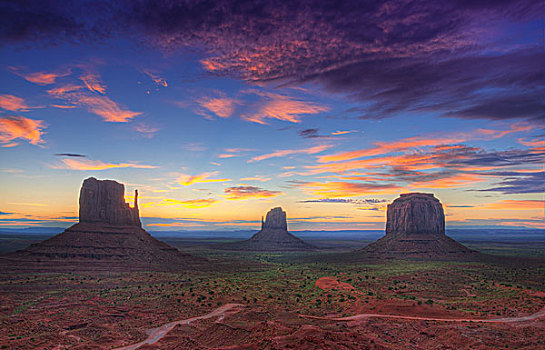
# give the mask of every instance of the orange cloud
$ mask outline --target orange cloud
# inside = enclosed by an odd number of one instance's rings
[[[201,208],[208,207],[217,202],[217,200],[213,199],[202,199],[184,200],[168,199],[164,199],[165,204],[168,205],[180,205],[184,207],[191,208]]]
[[[501,200],[501,201],[486,204],[481,208],[485,209],[504,210],[545,210],[545,201],[541,200]]]
[[[83,92],[79,92],[84,86],[70,84],[54,89],[48,90],[49,94],[54,97],[66,100],[74,104],[85,107],[91,113],[101,116],[105,121],[112,122],[127,122],[142,113],[138,112],[134,112],[122,108],[115,102],[105,96]],[[95,86],[88,89],[101,89]],[[94,92],[99,90],[90,90]]]
[[[222,118],[227,118],[231,117],[235,109],[236,104],[239,103],[237,100],[229,98],[223,97],[221,98],[204,98],[198,101],[199,104],[216,115]]]
[[[464,141],[462,138],[443,138],[441,139],[412,137],[391,142],[374,142],[375,147],[356,151],[336,153],[336,154],[323,156],[318,159],[318,161],[323,163],[328,162],[352,160],[357,158],[373,156],[404,150],[411,148],[432,146],[441,144],[456,143]]]
[[[184,186],[189,186],[196,183],[200,183],[223,182],[232,181],[226,178],[218,179],[211,179],[210,177],[218,174],[217,170],[216,172],[206,172],[201,174],[195,175],[191,175],[183,174],[178,177],[177,182]]]
[[[26,140],[33,145],[38,145],[45,142],[42,139],[43,128],[45,128],[43,121],[39,120],[35,120],[19,116],[8,116],[6,117],[0,117],[0,142],[3,147],[12,147],[18,144],[15,140],[20,139]]]
[[[266,178],[259,176],[255,176],[253,177],[249,177],[241,178],[240,181],[253,181],[266,182],[271,180],[270,178]]]
[[[326,198],[353,197],[380,193],[383,194],[391,194],[400,192],[401,188],[396,185],[392,184],[362,183],[344,182],[304,182],[295,185],[301,187],[304,191],[310,194]]]
[[[13,73],[18,75],[22,77],[28,81],[35,83],[39,85],[49,85],[55,83],[56,79],[62,77],[70,75],[72,71],[68,70],[61,72],[42,72],[26,73],[22,73],[20,68],[16,67],[10,67],[10,69]]]
[[[27,111],[32,108],[25,103],[24,99],[13,95],[5,94],[4,95],[0,95],[0,108],[11,111]]]
[[[323,151],[332,147],[332,145],[321,145],[303,149],[281,150],[276,151],[272,153],[262,155],[251,158],[248,162],[254,162],[263,160],[275,157],[282,157],[295,154],[314,154],[319,153]]]
[[[98,74],[92,73],[88,73],[84,75],[80,77],[80,78],[88,89],[92,92],[97,92],[103,95],[106,91],[106,86],[102,83]]]
[[[279,191],[266,190],[258,187],[245,185],[240,186],[224,188],[224,192],[227,196],[225,197],[229,200],[241,200],[263,198],[268,198],[284,194]]]
[[[251,90],[246,92],[259,95],[265,98],[265,101],[261,102],[257,112],[247,113],[241,116],[243,119],[249,121],[261,124],[266,124],[265,119],[270,118],[297,123],[301,122],[301,118],[303,115],[314,114],[329,111],[329,107],[306,101],[298,100],[283,95],[271,93],[266,93],[255,90]]]
[[[545,139],[534,139],[528,140],[528,141],[521,138],[517,141],[521,144],[525,146],[532,147],[545,147]]]
[[[332,132],[331,135],[342,135],[352,133],[358,132],[358,130],[337,130],[339,131]]]
[[[390,142],[375,142],[373,147],[356,151],[344,152],[320,157],[318,161],[322,163],[345,161],[364,157],[368,157],[403,151],[414,148],[422,148],[434,146],[440,149],[464,147],[460,145],[450,145],[474,139],[482,139],[483,135],[487,139],[492,138],[494,139],[503,137],[507,134],[531,130],[531,126],[524,124],[519,124],[515,123],[510,125],[509,130],[478,129],[469,133],[458,133],[441,137],[412,137]]]
[[[59,166],[55,165],[51,166],[51,168],[58,169],[83,170],[103,170],[115,168],[131,168],[148,169],[152,169],[157,168],[157,166],[145,165],[133,163],[105,163],[101,161],[90,160],[86,159],[77,159],[67,158],[62,160],[63,164]]]

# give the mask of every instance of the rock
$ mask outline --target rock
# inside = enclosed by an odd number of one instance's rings
[[[287,224],[286,213],[281,207],[277,207],[272,209],[267,213],[265,221],[262,220],[262,230],[267,229],[274,229],[287,230]]]
[[[98,180],[93,177],[84,180],[80,193],[79,204],[79,221],[82,223],[100,223],[123,226],[132,226],[141,227],[138,205],[138,193],[135,189],[135,197],[134,208],[124,201],[124,195],[125,192],[124,185],[112,180]]]
[[[434,234],[445,235],[445,218],[443,208],[440,202],[433,194],[421,193],[409,193],[407,194],[401,194],[401,196],[388,205],[387,214],[386,235]]]
[[[130,207],[124,200],[124,185],[112,180],[98,180],[94,178],[88,178],[83,183],[80,193],[80,222],[68,228],[64,232],[39,243],[34,244],[23,250],[0,257],[0,268],[18,270],[64,272],[72,270],[87,271],[140,270],[172,270],[202,268],[208,266],[208,260],[189,255],[153,237],[141,227],[137,202],[138,194],[136,190],[134,207]]]
[[[287,224],[286,213],[280,206],[272,209],[268,212],[264,221],[262,220],[262,227],[260,231],[255,234],[249,239],[245,241],[226,244],[219,246],[220,249],[231,250],[262,251],[305,251],[317,249],[315,247],[296,237],[287,231]]]
[[[387,214],[386,232],[385,236],[365,247],[361,251],[365,256],[375,259],[404,259],[408,258],[427,259],[464,259],[477,257],[478,253],[457,242],[445,234],[445,216],[441,203],[433,194],[419,193],[408,193],[401,196],[388,205]]]

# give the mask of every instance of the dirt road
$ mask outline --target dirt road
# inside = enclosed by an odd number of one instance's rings
[[[144,345],[156,343],[158,341],[162,338],[176,326],[179,325],[189,324],[194,321],[204,319],[215,317],[223,318],[225,314],[231,311],[236,312],[239,310],[232,310],[234,309],[244,307],[240,304],[226,304],[205,315],[182,320],[175,321],[171,322],[159,327],[151,329],[147,331],[148,338],[138,343],[114,349],[115,350],[132,350],[137,349]]]
[[[425,317],[413,316],[395,315],[373,314],[367,313],[344,317],[327,317],[304,315],[300,315],[300,317],[311,319],[327,320],[334,321],[353,321],[362,320],[368,318],[386,318],[401,319],[416,320],[433,321],[456,322],[468,322],[491,323],[508,323],[529,321],[543,317],[545,317],[545,307],[539,311],[531,315],[526,316],[506,318],[486,319],[460,318],[441,318]]]

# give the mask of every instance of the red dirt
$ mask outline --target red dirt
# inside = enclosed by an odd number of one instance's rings
[[[351,284],[344,282],[340,282],[334,277],[322,277],[318,279],[317,279],[314,285],[323,290],[330,290],[335,289],[340,290],[351,291],[355,289]]]

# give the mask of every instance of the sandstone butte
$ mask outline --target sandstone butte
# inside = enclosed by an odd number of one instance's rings
[[[70,227],[60,234],[16,252],[2,256],[0,260],[0,264],[16,266],[18,270],[111,270],[154,269],[166,270],[192,267],[207,262],[202,258],[194,257],[156,239],[141,227],[138,205],[138,194],[136,190],[133,208],[124,200],[124,185],[112,180],[98,180],[92,177],[84,180],[79,196],[79,223]]]
[[[240,242],[225,244],[219,247],[219,249],[253,251],[273,251],[277,252],[286,251],[307,251],[316,249],[315,247],[305,242],[299,238],[288,232],[286,213],[281,207],[277,207],[270,210],[267,214],[264,221],[262,217],[262,226],[260,231],[253,235],[250,239]]]
[[[475,256],[479,254],[457,242],[445,234],[445,217],[442,204],[433,194],[423,193],[408,193],[402,195],[387,206],[387,215],[386,232],[385,236],[363,248],[361,252],[370,257],[381,259],[412,258],[455,259]]]

